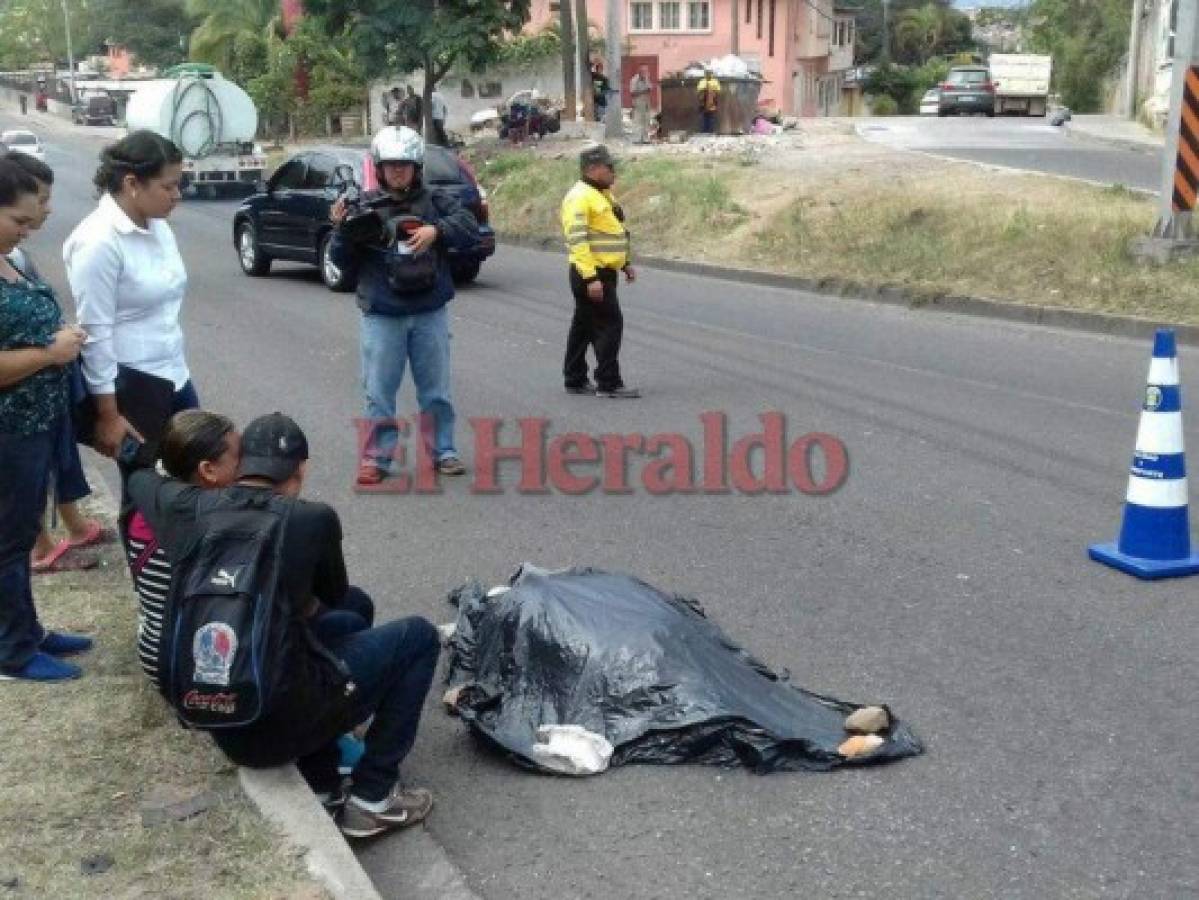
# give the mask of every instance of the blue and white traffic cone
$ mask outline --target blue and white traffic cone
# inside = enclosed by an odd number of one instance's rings
[[[1186,472],[1181,407],[1181,392],[1174,331],[1160,328],[1156,333],[1145,398],[1131,467],[1122,527],[1118,542],[1092,545],[1088,551],[1091,558],[1143,579],[1153,579],[1199,573],[1199,555],[1191,552]]]

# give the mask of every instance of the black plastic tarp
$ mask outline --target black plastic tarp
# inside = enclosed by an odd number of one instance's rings
[[[526,565],[513,577],[510,590],[489,597],[479,583],[471,582],[449,595],[459,612],[449,655],[448,684],[462,687],[456,709],[475,734],[520,764],[540,768],[532,751],[540,725],[578,725],[607,738],[616,747],[610,763],[698,763],[725,766],[743,765],[758,773],[801,770],[824,771],[845,765],[876,764],[922,753],[921,742],[892,712],[884,744],[868,756],[847,760],[836,751],[846,738],[845,717],[861,706],[805,691],[787,682],[732,641],[692,600],[669,595],[629,575],[579,568],[552,573]]]

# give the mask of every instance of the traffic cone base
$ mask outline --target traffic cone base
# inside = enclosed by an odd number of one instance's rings
[[[1116,542],[1092,545],[1088,549],[1088,555],[1093,560],[1104,563],[1126,573],[1147,580],[1190,575],[1199,573],[1199,554],[1192,554],[1184,559],[1157,560],[1134,557],[1121,553]]]

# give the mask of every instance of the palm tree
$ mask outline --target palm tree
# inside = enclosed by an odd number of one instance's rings
[[[919,8],[907,10],[902,14],[896,27],[895,39],[898,46],[915,57],[923,64],[932,55],[943,39],[945,28],[945,15],[943,9],[931,2]]]
[[[279,0],[187,0],[188,13],[203,20],[190,37],[190,55],[193,60],[208,63],[226,70],[232,66],[234,49],[240,41],[244,45],[247,40],[266,41],[270,35],[283,33]]]

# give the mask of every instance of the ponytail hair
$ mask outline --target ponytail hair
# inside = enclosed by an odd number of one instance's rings
[[[172,142],[148,130],[140,130],[131,133],[119,141],[105,148],[100,154],[100,164],[96,171],[93,182],[100,193],[119,194],[126,177],[133,175],[138,181],[143,182],[161,175],[166,166],[181,163],[183,158],[179,148]]]

